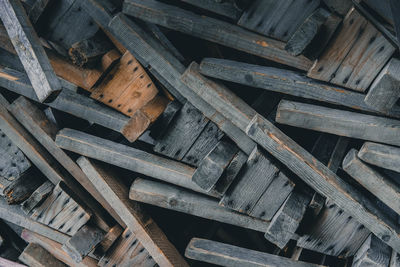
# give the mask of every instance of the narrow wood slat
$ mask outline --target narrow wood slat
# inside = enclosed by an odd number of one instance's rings
[[[26,215],[27,213],[27,215],[43,201],[53,190],[54,186],[50,181],[46,181],[32,193],[30,197],[24,201],[21,205],[21,208]]]
[[[358,153],[358,157],[364,161],[370,164],[383,168],[395,171],[400,173],[400,148],[396,147],[389,146],[381,144],[369,142],[365,142]]]
[[[66,265],[54,257],[46,250],[40,246],[36,244],[32,243],[29,243],[28,245],[21,254],[18,258],[21,261],[29,266],[43,267],[48,266],[61,267],[65,267]]]
[[[242,11],[235,7],[232,1],[220,2],[218,2],[214,0],[181,0],[182,1],[209,11],[232,19],[236,22],[240,17]]]

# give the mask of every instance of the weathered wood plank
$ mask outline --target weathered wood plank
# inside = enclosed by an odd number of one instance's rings
[[[321,101],[352,108],[372,112],[378,112],[370,107],[364,102],[365,94],[355,92],[339,87],[320,82],[306,77],[302,74],[297,72],[270,67],[261,66],[222,59],[206,58],[201,62],[200,67],[201,73],[207,76],[220,79],[281,93],[314,100]],[[400,118],[400,108],[394,106],[393,109],[386,111],[378,111],[388,116]]]
[[[31,196],[22,203],[21,204],[21,208],[26,215],[27,213],[27,215],[45,199],[53,190],[54,186],[50,181],[46,181],[31,194]]]
[[[285,266],[289,267],[312,266],[320,266],[318,265],[312,264],[299,261],[295,261],[284,257],[256,251],[209,240],[193,238],[186,248],[185,255],[186,257],[197,260],[223,266],[238,267],[252,267],[259,266],[272,267]]]
[[[353,267],[370,266],[384,267],[389,266],[390,261],[391,257],[391,251],[390,247],[383,243],[382,241],[372,234],[365,240],[365,241],[358,251],[354,257],[353,262]]]
[[[19,177],[6,186],[3,191],[5,198],[9,204],[18,204],[26,199],[46,180],[39,172],[35,172],[32,168],[24,173]]]
[[[345,16],[348,12],[352,6],[352,1],[350,0],[322,0],[331,10],[337,13],[342,16]]]
[[[218,201],[215,199],[182,189],[175,186],[149,180],[137,178],[131,186],[129,196],[133,200],[146,203],[153,205],[186,213],[196,216],[251,229],[259,231],[265,232],[269,223],[266,221],[244,215],[218,205]]]
[[[40,43],[39,39],[20,1],[16,0],[6,0],[1,6],[0,13],[0,17],[9,35],[15,49],[19,56],[37,97],[40,102],[51,101],[55,98],[61,89],[61,86],[51,66],[43,48]]]
[[[346,16],[340,29],[335,39],[331,42],[329,46],[308,72],[309,77],[329,82],[363,92],[367,89],[396,49],[381,33],[356,10],[353,7]]]
[[[2,257],[0,257],[0,264],[4,266],[13,267],[26,267],[26,265],[20,264],[4,258]]]
[[[40,246],[36,244],[32,243],[30,243],[24,250],[18,259],[29,266],[42,267],[48,266],[61,267],[65,267],[66,265],[54,257],[46,250]]]
[[[48,4],[49,4],[50,0],[37,0],[33,1],[22,1],[25,3],[30,2],[29,9],[28,7],[27,13],[31,22],[31,23],[35,24],[38,20],[39,18],[42,14]]]
[[[400,172],[400,148],[369,142],[365,142],[358,153],[358,157],[364,161],[370,164],[380,167],[398,172]]]
[[[182,0],[180,1],[185,2],[198,7],[209,11],[232,19],[236,21],[240,18],[242,11],[236,7],[235,6],[232,1],[226,1],[204,0]]]
[[[129,229],[131,229],[138,239],[158,264],[162,266],[188,266],[183,258],[169,241],[165,235],[154,221],[145,212],[137,202],[133,202],[128,199],[128,190],[121,181],[118,180],[113,174],[96,164],[92,164],[101,175],[97,177],[91,176],[88,177],[100,193],[104,195],[106,199],[125,223]]]
[[[284,44],[278,41],[264,37],[228,23],[207,17],[197,15],[191,12],[172,6],[151,0],[143,1],[130,0],[124,2],[123,12],[134,17],[175,30],[230,47],[293,67],[305,70],[311,68],[311,62],[303,56],[297,57],[292,56],[284,50]]]
[[[379,74],[375,80],[372,84],[364,100],[366,104],[377,110],[388,110],[392,108],[396,103],[400,96],[400,78],[399,74],[400,68],[400,61],[394,58],[392,58],[386,65]]]
[[[381,211],[379,207],[369,199],[362,195],[353,187],[342,180],[305,150],[279,130],[277,127],[258,114],[236,96],[228,90],[201,76],[198,72],[198,65],[192,64],[191,66],[181,78],[190,89],[208,103],[215,109],[220,112],[238,128],[245,132],[248,136],[259,144],[301,178],[305,182],[319,193],[329,198],[334,199],[336,204],[347,212],[379,237],[397,251],[400,251],[400,240],[397,234],[400,230],[394,221]],[[187,97],[190,95],[181,90],[181,93]],[[201,109],[201,111],[207,113]]]
[[[182,106],[178,100],[174,100],[174,101],[169,102],[166,107],[162,114],[160,115],[151,127],[150,132],[150,136],[157,140],[164,136],[171,123],[175,117],[179,112]]]
[[[343,136],[396,145],[400,145],[400,140],[397,139],[400,132],[400,121],[386,118],[335,109],[314,105],[282,100],[279,105],[276,116],[276,122],[284,124]]]

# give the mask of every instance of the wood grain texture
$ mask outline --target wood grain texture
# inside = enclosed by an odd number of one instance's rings
[[[40,246],[36,244],[32,243],[29,243],[28,245],[21,254],[18,258],[21,261],[29,266],[42,267],[48,266],[61,267],[65,267],[66,265],[54,257],[46,250]]]
[[[227,208],[221,207],[216,199],[205,196],[171,185],[139,178],[132,183],[129,195],[130,199],[141,202],[189,214],[196,216],[251,229],[258,231],[265,232],[269,223],[266,221],[251,217],[231,210]]]
[[[214,0],[182,0],[180,1],[185,2],[198,7],[223,16],[230,18],[235,21],[236,21],[240,18],[242,11],[239,9],[230,1],[223,2],[223,1],[219,2]]]
[[[358,251],[354,257],[352,266],[356,267],[367,266],[389,266],[390,261],[391,257],[391,251],[390,247],[385,244],[375,236],[372,233],[365,241]]]
[[[400,251],[400,240],[396,233],[399,230],[397,225],[372,202],[367,198],[362,195],[353,187],[342,180],[305,150],[282,132],[270,122],[258,114],[231,92],[200,75],[196,64],[192,64],[181,79],[189,86],[191,90],[212,106],[216,110],[221,113],[238,128],[245,132],[248,136],[259,144],[296,174],[306,183],[319,193],[329,198],[334,199],[336,204],[347,212],[397,251]]]
[[[54,186],[50,181],[46,181],[34,191],[28,199],[27,199],[22,203],[21,204],[21,208],[24,213],[28,215],[31,211],[35,208],[53,191],[54,187]]]
[[[362,160],[370,164],[383,168],[395,171],[400,173],[400,148],[381,144],[369,142],[365,142],[358,153],[358,157]]]
[[[150,136],[157,140],[164,136],[171,123],[175,117],[179,112],[182,106],[178,100],[175,100],[168,103],[164,111],[163,112],[154,123],[151,128],[150,131]]]
[[[303,70],[308,70],[311,66],[311,62],[304,57],[293,57],[284,50],[284,44],[278,41],[264,37],[228,23],[207,17],[197,15],[179,8],[151,0],[143,1],[130,0],[124,2],[123,12],[134,17],[175,30],[230,47],[274,61]]]
[[[50,0],[37,0],[33,1],[30,1],[31,2],[28,8],[27,13],[31,22],[31,23],[35,24],[44,11],[48,4],[49,4]],[[26,4],[28,1],[25,1]]]
[[[400,78],[399,74],[400,68],[400,62],[397,58],[392,58],[381,71],[372,84],[364,100],[366,104],[377,110],[388,110],[392,108],[396,103],[400,96]]]
[[[342,16],[345,16],[348,12],[352,6],[352,1],[350,0],[322,0],[328,7],[331,10]]]
[[[329,82],[363,92],[367,89],[394,52],[395,48],[375,27],[353,8],[352,8],[344,19],[343,24],[335,38],[329,46],[308,72],[309,77]]]
[[[49,101],[56,97],[61,89],[61,86],[51,66],[43,48],[40,43],[39,39],[20,1],[16,0],[6,0],[1,6],[0,13],[0,17],[7,31],[11,41],[22,63],[31,83],[37,97],[40,102]]]
[[[314,105],[282,100],[279,104],[275,120],[279,123],[333,134],[366,140],[379,142],[396,145],[400,145],[397,137],[400,132],[400,121],[386,118],[335,109]]]
[[[237,267],[252,267],[259,266],[271,267],[286,266],[290,267],[301,266],[320,266],[318,265],[298,261],[294,261],[287,258],[271,254],[256,251],[209,240],[193,238],[186,248],[185,256],[192,259],[222,266]]]

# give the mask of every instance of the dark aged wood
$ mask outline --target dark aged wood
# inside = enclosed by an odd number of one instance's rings
[[[9,204],[18,204],[26,199],[44,182],[45,178],[36,172],[31,169],[25,172],[19,177],[15,179],[3,189],[4,196]]]
[[[97,164],[92,165],[101,176],[96,177],[92,176],[88,177],[99,192],[104,195],[106,201],[110,204],[125,223],[129,229],[133,231],[142,244],[154,259],[160,266],[188,266],[184,259],[170,242],[162,231],[149,215],[145,212],[141,206],[136,202],[129,201],[128,197],[129,191],[122,182],[117,179],[114,174]]]
[[[130,0],[124,2],[123,12],[127,14],[149,22],[153,23],[201,38],[240,50],[293,67],[304,70],[308,70],[311,66],[311,62],[303,56],[297,57],[292,56],[284,50],[284,43],[267,38],[222,21],[203,16],[200,16],[188,11],[172,6],[151,0],[142,1]]]
[[[95,252],[97,254],[103,255],[115,244],[117,240],[121,235],[124,229],[118,224],[116,224],[106,233],[105,233],[103,238],[98,245]]]
[[[396,145],[400,145],[400,140],[397,138],[400,133],[400,120],[396,120],[353,112],[335,109],[314,105],[297,102],[282,100],[279,105],[275,120],[280,123],[303,128],[344,136],[366,140],[379,142]]]
[[[317,81],[306,77],[302,74],[297,72],[270,67],[261,66],[222,59],[207,58],[202,60],[200,67],[201,74],[208,76],[238,83],[298,97],[320,101],[366,111],[375,111],[364,102],[365,95],[360,93],[355,92],[339,87]],[[385,115],[393,117],[400,118],[400,108],[394,105],[393,109],[384,112]]]
[[[378,207],[366,197],[362,195],[347,183],[342,180],[305,150],[279,130],[271,123],[259,115],[241,100],[237,98],[234,94],[201,76],[198,72],[198,66],[192,64],[183,76],[182,79],[195,93],[221,113],[237,127],[246,133],[249,137],[253,139],[296,174],[306,183],[319,193],[331,199],[334,199],[336,204],[342,208],[393,248],[398,252],[400,249],[400,240],[396,234],[399,230],[398,228],[388,216],[382,213]]]
[[[44,11],[48,4],[49,4],[50,0],[36,0],[32,1],[26,0],[21,1],[25,4],[25,9],[28,15],[31,22],[31,23],[35,24],[38,20]]]
[[[185,252],[185,256],[189,258],[222,266],[233,266],[237,267],[241,266],[245,267],[266,266],[276,267],[281,266],[295,267],[306,266],[321,266],[317,265],[293,260],[283,257],[266,253],[256,251],[209,240],[193,238],[188,245]]]
[[[377,110],[390,110],[396,103],[400,96],[400,77],[399,73],[400,69],[400,62],[398,59],[392,58],[386,65],[379,74],[375,80],[372,84],[364,100],[366,104]]]
[[[369,142],[365,142],[358,153],[358,157],[362,160],[370,164],[383,168],[395,171],[400,173],[400,148],[381,144]]]
[[[22,203],[21,204],[21,208],[26,215],[27,213],[27,215],[45,199],[53,190],[54,186],[50,181],[46,181],[34,191],[28,199],[27,199]]]
[[[205,0],[182,0],[180,1],[188,3],[190,4],[215,13],[221,15],[225,16],[232,19],[236,21],[240,18],[242,11],[234,5],[233,1],[225,1]]]
[[[243,227],[258,231],[265,232],[269,223],[266,221],[251,217],[231,210],[227,208],[221,207],[216,199],[193,192],[160,182],[152,181],[145,179],[137,178],[130,187],[129,198],[137,201],[190,214],[196,216]]]
[[[178,100],[174,100],[174,101],[169,102],[166,107],[162,114],[160,115],[151,127],[150,132],[151,130],[150,134],[155,140],[159,139],[164,136],[164,135],[168,128],[170,128],[170,125],[173,120],[178,113],[182,106]]]
[[[46,250],[40,246],[36,244],[30,242],[19,257],[18,259],[29,266],[43,267],[48,266],[61,267],[65,267],[66,265],[60,261],[58,260],[53,256]]]
[[[322,0],[331,10],[337,13],[342,16],[345,16],[348,12],[352,6],[352,0]]]
[[[390,261],[391,257],[391,251],[390,247],[385,244],[375,236],[372,233],[365,241],[358,251],[354,257],[353,262],[353,267],[359,267],[368,265],[373,266],[389,266]]]
[[[6,29],[12,43],[18,55],[31,82],[39,102],[50,101],[58,94],[61,89],[61,86],[51,66],[43,48],[40,43],[39,39],[20,1],[16,0],[6,0],[1,6],[0,13],[0,17]]]

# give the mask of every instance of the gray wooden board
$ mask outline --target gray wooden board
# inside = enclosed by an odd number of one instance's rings
[[[309,77],[332,83],[362,92],[366,91],[375,78],[395,51],[395,47],[369,22],[356,10],[353,7],[346,16],[338,33],[312,67],[308,72]]]
[[[25,172],[18,178],[14,180],[4,188],[3,192],[8,203],[11,204],[19,204],[30,196],[46,179],[38,173],[34,172],[31,168],[31,170]]]
[[[282,249],[286,246],[290,239],[292,239],[304,216],[307,208],[311,200],[312,196],[309,192],[304,192],[300,190],[294,190],[289,196],[274,216],[265,234],[265,238],[276,245]]]
[[[229,143],[225,141],[220,141],[201,161],[198,166],[191,179],[202,188],[207,191],[210,191],[215,185],[237,152],[237,147],[233,144]]]
[[[33,243],[29,243],[28,245],[20,255],[18,259],[29,266],[42,267],[48,266],[57,267],[63,267],[68,266],[63,263],[50,254],[47,250],[38,245]]]
[[[180,0],[182,1],[209,11],[217,14],[225,16],[232,19],[236,21],[240,18],[242,11],[240,10],[234,6],[233,1],[220,1],[220,2],[213,0]]]
[[[57,135],[56,142],[58,146],[64,149],[72,151],[76,153],[102,161],[158,179],[184,187],[196,191],[205,192],[190,179],[194,172],[193,168],[182,163],[160,157],[140,150],[117,143],[91,135],[76,130],[68,129],[62,129]]]
[[[182,108],[172,122],[167,131],[161,139],[159,139],[154,147],[154,151],[178,160],[181,160],[191,147],[206,126],[209,120],[203,116],[204,115],[195,108],[188,102],[184,104]]]
[[[262,267],[260,266],[269,267],[276,267],[280,266],[295,267],[305,266],[304,267],[320,266],[318,265],[299,261],[295,261],[287,258],[275,255],[243,248],[209,240],[193,238],[188,245],[185,252],[185,256],[192,259],[222,266],[237,267]]]
[[[38,20],[41,15],[44,11],[50,1],[51,0],[37,0],[35,1],[30,1],[32,2],[27,12],[31,23],[35,24]],[[25,1],[25,3],[27,2],[29,1]]]
[[[258,231],[265,232],[268,226],[269,222],[248,216],[218,205],[218,200],[179,188],[175,186],[145,179],[137,178],[131,186],[129,196],[133,200],[185,213],[204,218],[234,225]]]
[[[271,37],[287,42],[296,30],[311,13],[319,6],[320,2],[319,0],[289,0],[285,1],[267,0],[255,0],[251,5],[244,13],[240,19],[238,25]]]
[[[160,266],[188,266],[184,259],[170,242],[162,231],[149,215],[144,210],[139,203],[130,201],[128,197],[129,191],[121,181],[112,172],[97,164],[86,161],[86,164],[91,164],[98,172],[101,176],[87,176],[99,192],[104,195],[109,205],[113,207],[115,211],[125,223],[127,227],[131,230],[149,253]]]
[[[353,262],[353,267],[371,266],[381,267],[385,267],[389,266],[390,261],[391,257],[391,251],[390,247],[383,243],[382,241],[372,234],[365,240],[365,241],[360,248],[354,257]]]
[[[137,0],[124,1],[123,12],[127,14],[149,22],[153,23],[207,40],[252,54],[290,66],[304,70],[308,70],[311,66],[311,61],[302,56],[296,57],[292,56],[284,50],[284,43],[256,34],[231,24],[211,18],[197,15],[191,12],[176,7],[152,0],[141,1]]]
[[[64,243],[69,239],[68,235],[62,233],[38,222],[37,222],[24,214],[18,205],[8,205],[4,199],[0,197],[0,218],[4,220],[8,221],[22,227],[30,230],[47,237],[51,239],[60,243]]]
[[[335,109],[314,105],[297,102],[283,100],[279,104],[275,120],[279,123],[337,135],[349,137],[395,145],[400,145],[400,141],[398,137],[400,133],[400,121],[396,120],[353,112]]]
[[[400,214],[400,187],[394,182],[393,182],[387,177],[381,174],[377,171],[360,160],[357,155],[358,151],[355,149],[351,149],[346,156],[343,161],[343,169],[360,184],[393,210],[398,214]]]
[[[388,22],[392,24],[394,24],[393,17],[391,12],[390,1],[388,0],[379,1],[377,0],[363,0],[361,1],[365,3],[380,15]]]
[[[224,135],[222,131],[218,127],[215,123],[209,121],[206,126],[193,144],[189,150],[185,155],[182,160],[182,162],[198,167],[201,162],[208,153],[216,146],[219,141]]]
[[[238,128],[246,133],[248,137],[254,140],[296,174],[307,184],[319,193],[331,199],[334,199],[336,204],[347,212],[385,242],[397,251],[400,251],[400,239],[397,234],[400,230],[397,224],[374,203],[349,184],[342,180],[305,150],[282,132],[278,128],[254,111],[250,107],[231,92],[200,75],[196,64],[192,64],[181,78],[190,89],[201,98],[230,121]],[[189,98],[190,94],[181,90],[182,94]],[[199,109],[206,114],[208,112],[198,105]]]
[[[157,119],[153,124],[150,129],[150,136],[154,138],[155,139],[159,139],[165,134],[171,123],[175,117],[179,112],[182,106],[178,100],[175,100],[168,103],[167,106],[163,112]]]
[[[328,7],[331,10],[342,16],[345,16],[348,12],[352,6],[352,1],[350,0],[322,0]]]
[[[56,76],[44,50],[36,33],[26,14],[21,2],[17,0],[5,0],[1,6],[0,12],[0,16],[17,53],[32,84],[32,86],[39,101],[42,102],[55,97],[61,89],[61,86]]]
[[[369,142],[365,142],[358,153],[358,157],[364,161],[370,164],[387,169],[395,171],[400,173],[400,148],[376,143]]]
[[[22,204],[21,202],[21,207],[22,211],[26,214],[28,214],[44,200],[52,191],[54,187],[54,186],[50,181],[46,181],[34,191],[28,199],[26,199]]]
[[[381,71],[372,84],[364,100],[366,104],[377,110],[390,110],[396,103],[400,96],[400,59],[392,58]]]
[[[320,82],[309,78],[298,72],[270,67],[261,66],[222,59],[206,58],[200,63],[200,70],[202,74],[212,77],[237,83],[281,93],[295,96],[303,98],[315,100],[371,112],[377,111],[368,106],[364,101],[365,95],[360,93],[351,91],[340,87]],[[394,106],[391,110],[381,113],[391,117],[400,118],[400,107]]]
[[[250,214],[260,198],[270,185],[273,179],[279,176],[279,170],[277,167],[265,153],[256,147],[250,155],[244,168],[235,179],[234,183],[230,186],[220,202],[220,205],[243,213]]]
[[[370,233],[367,228],[358,223],[354,218],[345,212],[332,202],[334,201],[327,200],[327,203],[316,220],[310,227],[311,232],[308,232],[297,240],[297,246],[307,249],[334,256],[349,257],[354,255]]]

